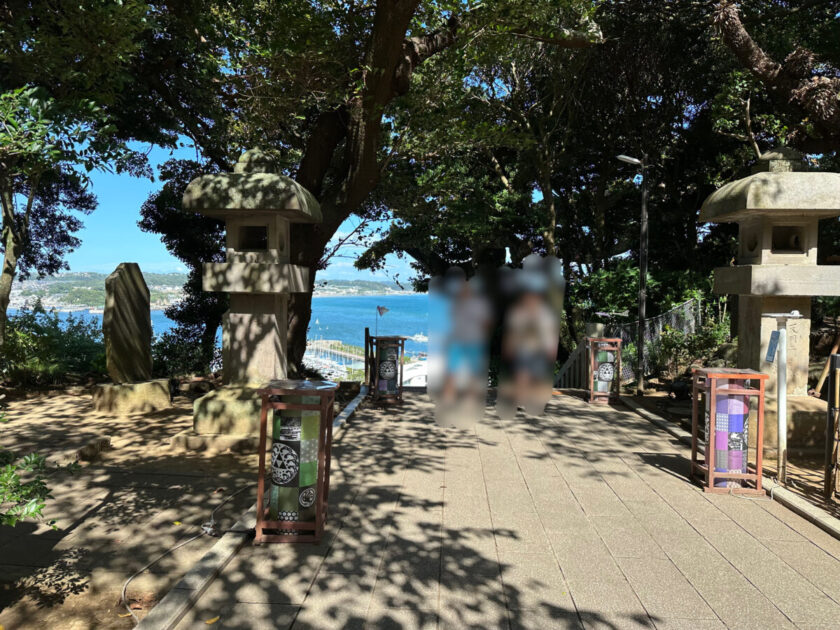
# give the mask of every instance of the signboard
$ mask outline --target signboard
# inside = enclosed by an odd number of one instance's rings
[[[779,338],[779,330],[774,330],[776,331],[772,331],[765,360],[770,363],[774,362],[777,350]]]

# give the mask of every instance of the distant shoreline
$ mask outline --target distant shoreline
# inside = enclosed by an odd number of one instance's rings
[[[414,295],[427,295],[424,293],[409,291],[404,292],[378,293],[348,294],[313,294],[313,299],[330,297],[331,298],[378,297],[384,297]]]
[[[396,292],[377,294],[369,293],[359,294],[314,294],[312,299],[327,298],[351,298],[370,297],[385,298],[397,296],[420,296],[427,295],[427,293],[407,291],[405,292]],[[85,312],[91,314],[97,314],[101,316],[102,312],[90,313],[90,311],[102,311],[102,307],[98,306],[44,306],[45,310],[50,311],[55,311],[61,313],[72,313],[76,312],[81,313]],[[162,312],[171,305],[153,307],[149,310],[153,312]],[[9,308],[18,311],[24,306],[22,305],[10,305]]]

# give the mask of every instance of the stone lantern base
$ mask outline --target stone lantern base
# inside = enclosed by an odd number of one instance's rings
[[[261,406],[261,399],[257,393],[257,387],[229,385],[209,393],[195,400],[193,407],[193,429],[178,434],[172,438],[173,446],[194,450],[214,449],[219,450],[228,449],[246,451],[256,451],[259,434],[259,422]]]
[[[824,453],[825,437],[825,423],[827,408],[827,402],[810,396],[788,396],[787,401],[788,450],[803,453]],[[777,441],[777,399],[767,397],[765,403],[764,442],[764,449],[765,457],[775,457]],[[756,428],[753,424],[750,428],[749,444],[755,444],[755,434]]]

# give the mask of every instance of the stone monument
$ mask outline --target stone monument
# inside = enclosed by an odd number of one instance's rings
[[[175,442],[187,446],[200,447],[214,441],[218,444],[233,443],[237,437],[256,437],[259,431],[260,399],[255,389],[271,380],[286,378],[287,304],[290,293],[309,291],[309,269],[290,263],[290,224],[297,222],[319,223],[322,218],[319,204],[311,193],[290,178],[283,175],[271,157],[255,148],[242,154],[232,173],[206,175],[193,180],[184,192],[183,209],[224,220],[226,227],[226,261],[221,263],[205,263],[203,269],[203,290],[230,293],[230,309],[223,321],[223,379],[226,386],[195,401],[193,433],[177,437]]]
[[[150,308],[150,294],[138,263],[122,263],[105,279],[106,300],[103,318],[103,332],[106,356],[106,368],[114,384],[98,385],[93,392],[94,407],[99,411],[126,413],[153,411],[170,407],[169,387],[166,379],[152,380],[152,357],[151,352],[152,332]]]
[[[768,373],[765,445],[777,444],[775,415],[777,390],[776,365],[765,360],[771,333],[777,328],[776,320],[762,315],[798,310],[804,317],[787,322],[787,355],[788,429],[790,445],[802,448],[817,447],[825,418],[825,402],[807,396],[811,302],[813,296],[840,296],[840,268],[817,265],[818,224],[820,219],[840,216],[840,173],[805,172],[803,155],[785,146],[763,155],[749,177],[727,184],[708,197],[701,208],[700,219],[706,222],[737,222],[739,226],[737,266],[715,269],[714,293],[738,295],[738,366]]]

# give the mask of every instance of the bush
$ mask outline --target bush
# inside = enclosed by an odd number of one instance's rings
[[[46,500],[50,496],[50,492],[44,480],[46,469],[46,462],[43,456],[30,454],[18,459],[13,453],[0,449],[0,525],[15,526],[18,521],[41,517]],[[30,476],[28,480],[24,481],[22,474]]]
[[[184,328],[180,326],[155,338],[152,346],[153,370],[155,375],[161,377],[173,377],[189,375],[203,375],[221,367],[221,349],[216,346],[213,357],[207,357],[201,352],[202,345],[200,335],[191,328]]]
[[[689,334],[666,327],[660,337],[647,344],[646,353],[650,370],[655,373],[666,373],[670,379],[674,379],[681,375],[695,362],[704,362],[710,359],[719,346],[729,341],[730,323],[728,313],[718,321],[707,321],[697,333]]]
[[[105,352],[101,329],[96,321],[68,314],[62,319],[56,311],[47,311],[37,301],[32,308],[23,309],[8,319],[6,341],[0,361],[0,374],[5,380],[22,385],[61,383],[71,374],[105,374]]]

